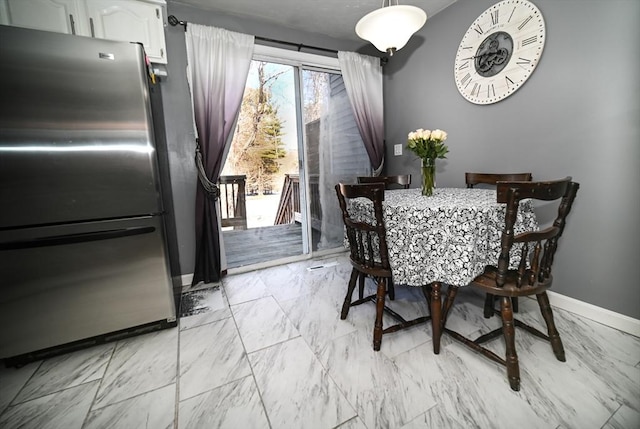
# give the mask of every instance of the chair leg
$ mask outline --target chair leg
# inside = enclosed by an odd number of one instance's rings
[[[430,306],[431,304],[432,337],[434,354],[439,354],[440,348],[440,342],[442,334],[441,303],[441,288],[442,284],[439,282],[433,282],[431,289],[431,299]]]
[[[492,317],[494,313],[494,302],[495,296],[487,293],[485,298],[484,311],[484,318],[488,319]]]
[[[377,278],[376,310],[376,317],[374,327],[374,332],[373,341],[374,351],[379,351],[381,347],[381,344],[383,332],[383,317],[385,301],[386,289],[387,286],[384,278]]]
[[[363,299],[364,295],[364,290],[365,286],[366,276],[364,273],[359,273],[359,299]]]
[[[355,288],[357,279],[360,274],[354,267],[352,271],[349,282],[348,287],[347,293],[344,300],[341,313],[341,320],[345,320],[348,314],[351,303],[352,296]]]
[[[388,294],[389,298],[391,301],[395,300],[395,290],[393,282],[391,278],[389,278],[388,281]]]
[[[520,391],[520,375],[518,359],[515,347],[515,332],[513,314],[511,299],[508,297],[502,297],[501,304],[501,314],[503,322],[503,334],[505,339],[506,353],[506,359],[507,374],[510,386],[513,391]]]
[[[546,323],[549,338],[554,354],[558,360],[564,362],[566,361],[564,348],[558,331],[555,325],[551,308],[546,292],[542,292],[536,296],[543,317]]]
[[[431,285],[425,285],[421,287],[423,294],[424,295],[428,305],[429,311],[431,311]]]
[[[448,288],[447,295],[443,307],[442,315],[441,316],[443,329],[446,325],[446,321],[450,310],[453,304],[459,288],[460,287],[451,285]]]
[[[494,303],[497,297],[495,295],[487,294],[486,295],[484,307],[484,318],[488,319],[492,317],[494,313]],[[518,297],[512,297],[512,306],[514,314],[519,312]]]

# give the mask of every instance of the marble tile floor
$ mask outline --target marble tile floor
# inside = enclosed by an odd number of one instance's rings
[[[351,267],[344,254],[224,277],[222,286],[184,292],[178,327],[110,343],[14,368],[0,368],[0,428],[181,428],[338,428],[343,429],[404,428],[568,428],[640,429],[640,339],[556,308],[554,314],[565,345],[567,363],[557,361],[546,343],[518,330],[516,334],[522,381],[521,392],[511,392],[503,368],[444,336],[440,355],[433,355],[430,328],[427,324],[384,336],[380,353],[372,351],[373,303],[352,308],[345,322],[338,317]],[[482,297],[465,288],[460,293],[449,320],[450,327],[468,335],[500,322],[495,318],[487,320],[482,317]],[[409,319],[426,313],[426,304],[419,289],[398,287],[391,307]],[[534,300],[521,300],[520,317],[535,325],[541,323]],[[492,344],[500,352],[501,339]]]

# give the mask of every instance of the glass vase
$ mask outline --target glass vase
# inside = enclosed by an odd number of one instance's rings
[[[436,172],[435,163],[435,159],[430,158],[422,159],[422,195],[427,196],[431,196],[435,187],[435,176]]]

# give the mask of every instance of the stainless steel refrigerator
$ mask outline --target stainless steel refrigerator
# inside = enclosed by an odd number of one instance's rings
[[[175,326],[176,315],[167,255],[157,154],[155,146],[148,74],[141,45],[4,26],[0,26],[0,358],[27,358],[43,351],[70,348],[118,334],[155,327]]]

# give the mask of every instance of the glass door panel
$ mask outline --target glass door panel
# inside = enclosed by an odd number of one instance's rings
[[[253,61],[251,67],[233,140],[221,176],[221,210],[224,242],[228,268],[235,268],[309,253],[305,245],[307,229],[299,195],[305,188],[300,185],[300,164],[299,138],[296,114],[296,69],[292,66],[262,61]],[[243,215],[246,219],[240,222],[229,220]],[[235,186],[225,185],[233,177]]]
[[[304,107],[303,112],[307,163],[309,182],[309,199],[312,250],[343,249],[343,224],[334,186],[339,182],[355,183],[357,176],[371,174],[370,164],[353,115],[341,74],[333,72],[305,69],[302,72],[302,80]]]

